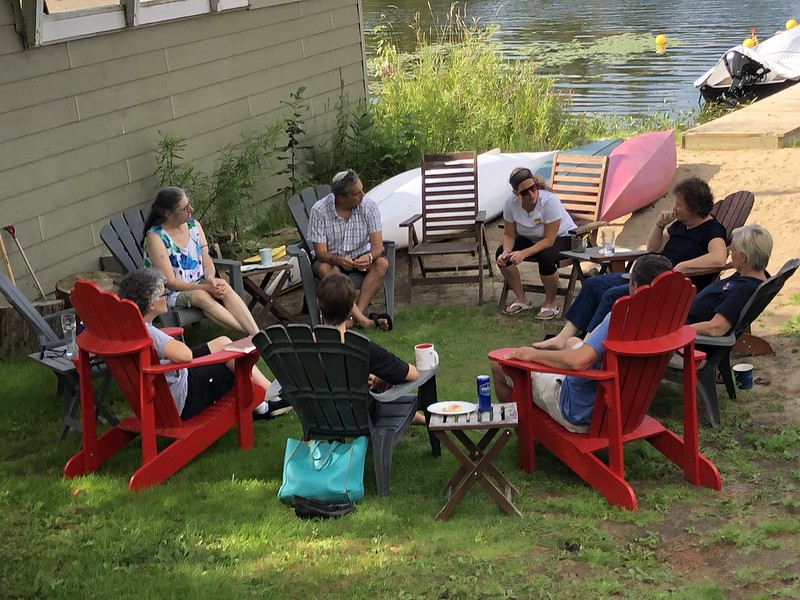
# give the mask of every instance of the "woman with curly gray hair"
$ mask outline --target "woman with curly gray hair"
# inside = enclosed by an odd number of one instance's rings
[[[223,336],[217,337],[206,344],[193,348],[169,336],[153,325],[153,319],[167,312],[167,295],[164,275],[156,269],[144,268],[127,274],[120,283],[119,296],[132,301],[139,308],[158,357],[162,362],[187,363],[194,359],[219,351],[232,342],[230,338]],[[224,396],[235,385],[234,360],[222,364],[210,365],[182,369],[164,373],[176,406],[182,419],[189,419]],[[270,382],[257,367],[253,367],[252,376],[255,383],[268,391],[265,400],[256,407],[254,416],[256,420],[286,413],[292,408],[285,401],[278,399],[268,402]]]

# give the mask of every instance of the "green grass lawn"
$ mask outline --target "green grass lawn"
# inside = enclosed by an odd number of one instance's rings
[[[335,521],[301,521],[277,500],[285,439],[301,435],[295,415],[256,424],[255,449],[239,452],[233,430],[166,483],[136,494],[126,484],[140,457],[134,443],[92,475],[69,480],[60,475],[65,461],[80,447],[80,435],[72,432],[59,444],[59,409],[53,399],[55,379],[48,371],[21,357],[0,364],[3,385],[0,441],[0,598],[79,598],[100,597],[400,599],[579,598],[759,598],[800,596],[800,496],[800,426],[781,422],[784,399],[774,391],[746,393],[736,402],[723,401],[723,429],[701,431],[701,451],[715,461],[723,476],[723,491],[695,488],[682,479],[680,471],[643,441],[626,447],[627,475],[638,496],[639,511],[629,512],[613,507],[543,449],[537,450],[537,471],[532,477],[517,469],[517,440],[508,443],[497,464],[521,491],[515,502],[524,517],[509,518],[476,486],[446,522],[432,520],[442,505],[441,487],[457,467],[453,457],[432,458],[424,428],[414,428],[394,453],[391,496],[376,498],[370,454],[367,465],[367,495],[354,514]],[[394,332],[369,334],[399,355],[411,360],[415,342],[434,341],[440,354],[439,398],[475,400],[475,376],[490,372],[485,353],[497,347],[528,343],[553,328],[529,317],[505,318],[492,306],[469,308],[418,306],[399,311]],[[679,386],[664,384],[652,411],[679,429]],[[190,332],[190,339],[215,333],[206,325]]]

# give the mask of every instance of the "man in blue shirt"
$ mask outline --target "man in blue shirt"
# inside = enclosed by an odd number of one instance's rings
[[[598,383],[594,381],[560,374],[540,373],[531,373],[534,404],[546,411],[554,420],[570,431],[578,433],[589,431]],[[569,338],[561,349],[538,349],[530,347],[518,348],[505,357],[537,363],[547,366],[569,370],[599,369],[604,355],[603,343],[607,337],[610,314],[583,340],[575,337]],[[661,255],[643,255],[634,263],[629,280],[629,292],[632,296],[638,287],[650,284],[656,276],[672,268],[670,261]],[[503,373],[500,364],[492,363],[492,372],[496,394],[499,402],[509,402],[511,398],[511,380]]]

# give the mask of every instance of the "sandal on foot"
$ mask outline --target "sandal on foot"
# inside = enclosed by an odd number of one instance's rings
[[[532,304],[530,303],[513,302],[513,303],[505,307],[503,311],[505,315],[515,315],[528,310],[532,309]]]
[[[541,320],[551,320],[557,317],[560,313],[560,309],[556,307],[557,308],[546,307],[542,306],[534,319]]]
[[[391,331],[393,328],[393,323],[392,319],[388,313],[370,313],[367,317],[375,323],[375,328],[380,330],[387,331]],[[383,325],[379,322],[382,320],[386,322]]]

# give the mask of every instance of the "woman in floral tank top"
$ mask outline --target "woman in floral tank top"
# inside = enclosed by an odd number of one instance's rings
[[[208,251],[208,245],[200,223],[192,218],[193,210],[185,193],[181,188],[169,187],[159,191],[153,203],[144,227],[145,266],[156,268],[164,274],[169,294],[167,307],[192,306],[201,309],[207,317],[221,325],[248,335],[256,333],[258,328],[244,301],[230,287],[226,280],[216,277],[215,267]]]

